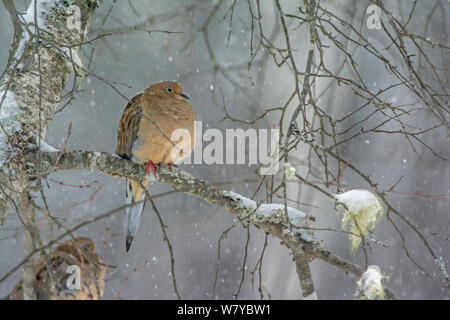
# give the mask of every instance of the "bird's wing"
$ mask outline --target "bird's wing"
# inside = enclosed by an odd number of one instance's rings
[[[144,93],[140,93],[131,99],[131,100],[127,105],[123,113],[119,122],[118,135],[118,143],[116,153],[120,156],[129,160],[131,159],[131,156],[133,144],[137,138],[138,134],[139,128],[142,112],[141,101],[141,97]]]

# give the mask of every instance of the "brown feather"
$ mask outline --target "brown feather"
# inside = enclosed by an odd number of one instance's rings
[[[140,93],[131,99],[131,100],[127,105],[125,109],[119,122],[118,135],[118,144],[116,150],[116,154],[131,160],[132,147],[138,135],[139,125],[141,118],[141,97],[144,93]]]

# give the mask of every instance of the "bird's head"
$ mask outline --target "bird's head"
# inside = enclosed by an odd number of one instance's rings
[[[162,81],[152,85],[148,88],[146,90],[147,93],[151,95],[155,95],[161,98],[167,98],[184,99],[189,100],[189,97],[183,93],[184,91],[181,85],[178,83],[174,81]]]

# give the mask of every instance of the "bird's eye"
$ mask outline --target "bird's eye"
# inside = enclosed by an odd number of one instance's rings
[[[167,91],[171,93],[172,91],[173,93],[173,89],[169,87],[168,89],[167,87]]]

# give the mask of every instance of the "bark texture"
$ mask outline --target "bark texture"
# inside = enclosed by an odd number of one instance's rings
[[[1,79],[0,100],[0,221],[3,221],[12,204],[29,185],[33,179],[23,174],[25,165],[23,155],[30,150],[31,144],[39,144],[44,137],[55,110],[61,98],[62,92],[72,71],[79,68],[78,52],[80,47],[76,45],[83,42],[87,33],[92,15],[98,5],[97,1],[87,0],[69,1],[57,0],[50,1],[32,1],[25,14],[21,15],[14,11],[14,7],[9,3],[10,12],[12,16],[15,31],[14,41],[6,69]],[[68,10],[70,5],[80,8],[80,29],[76,23],[76,13]]]

